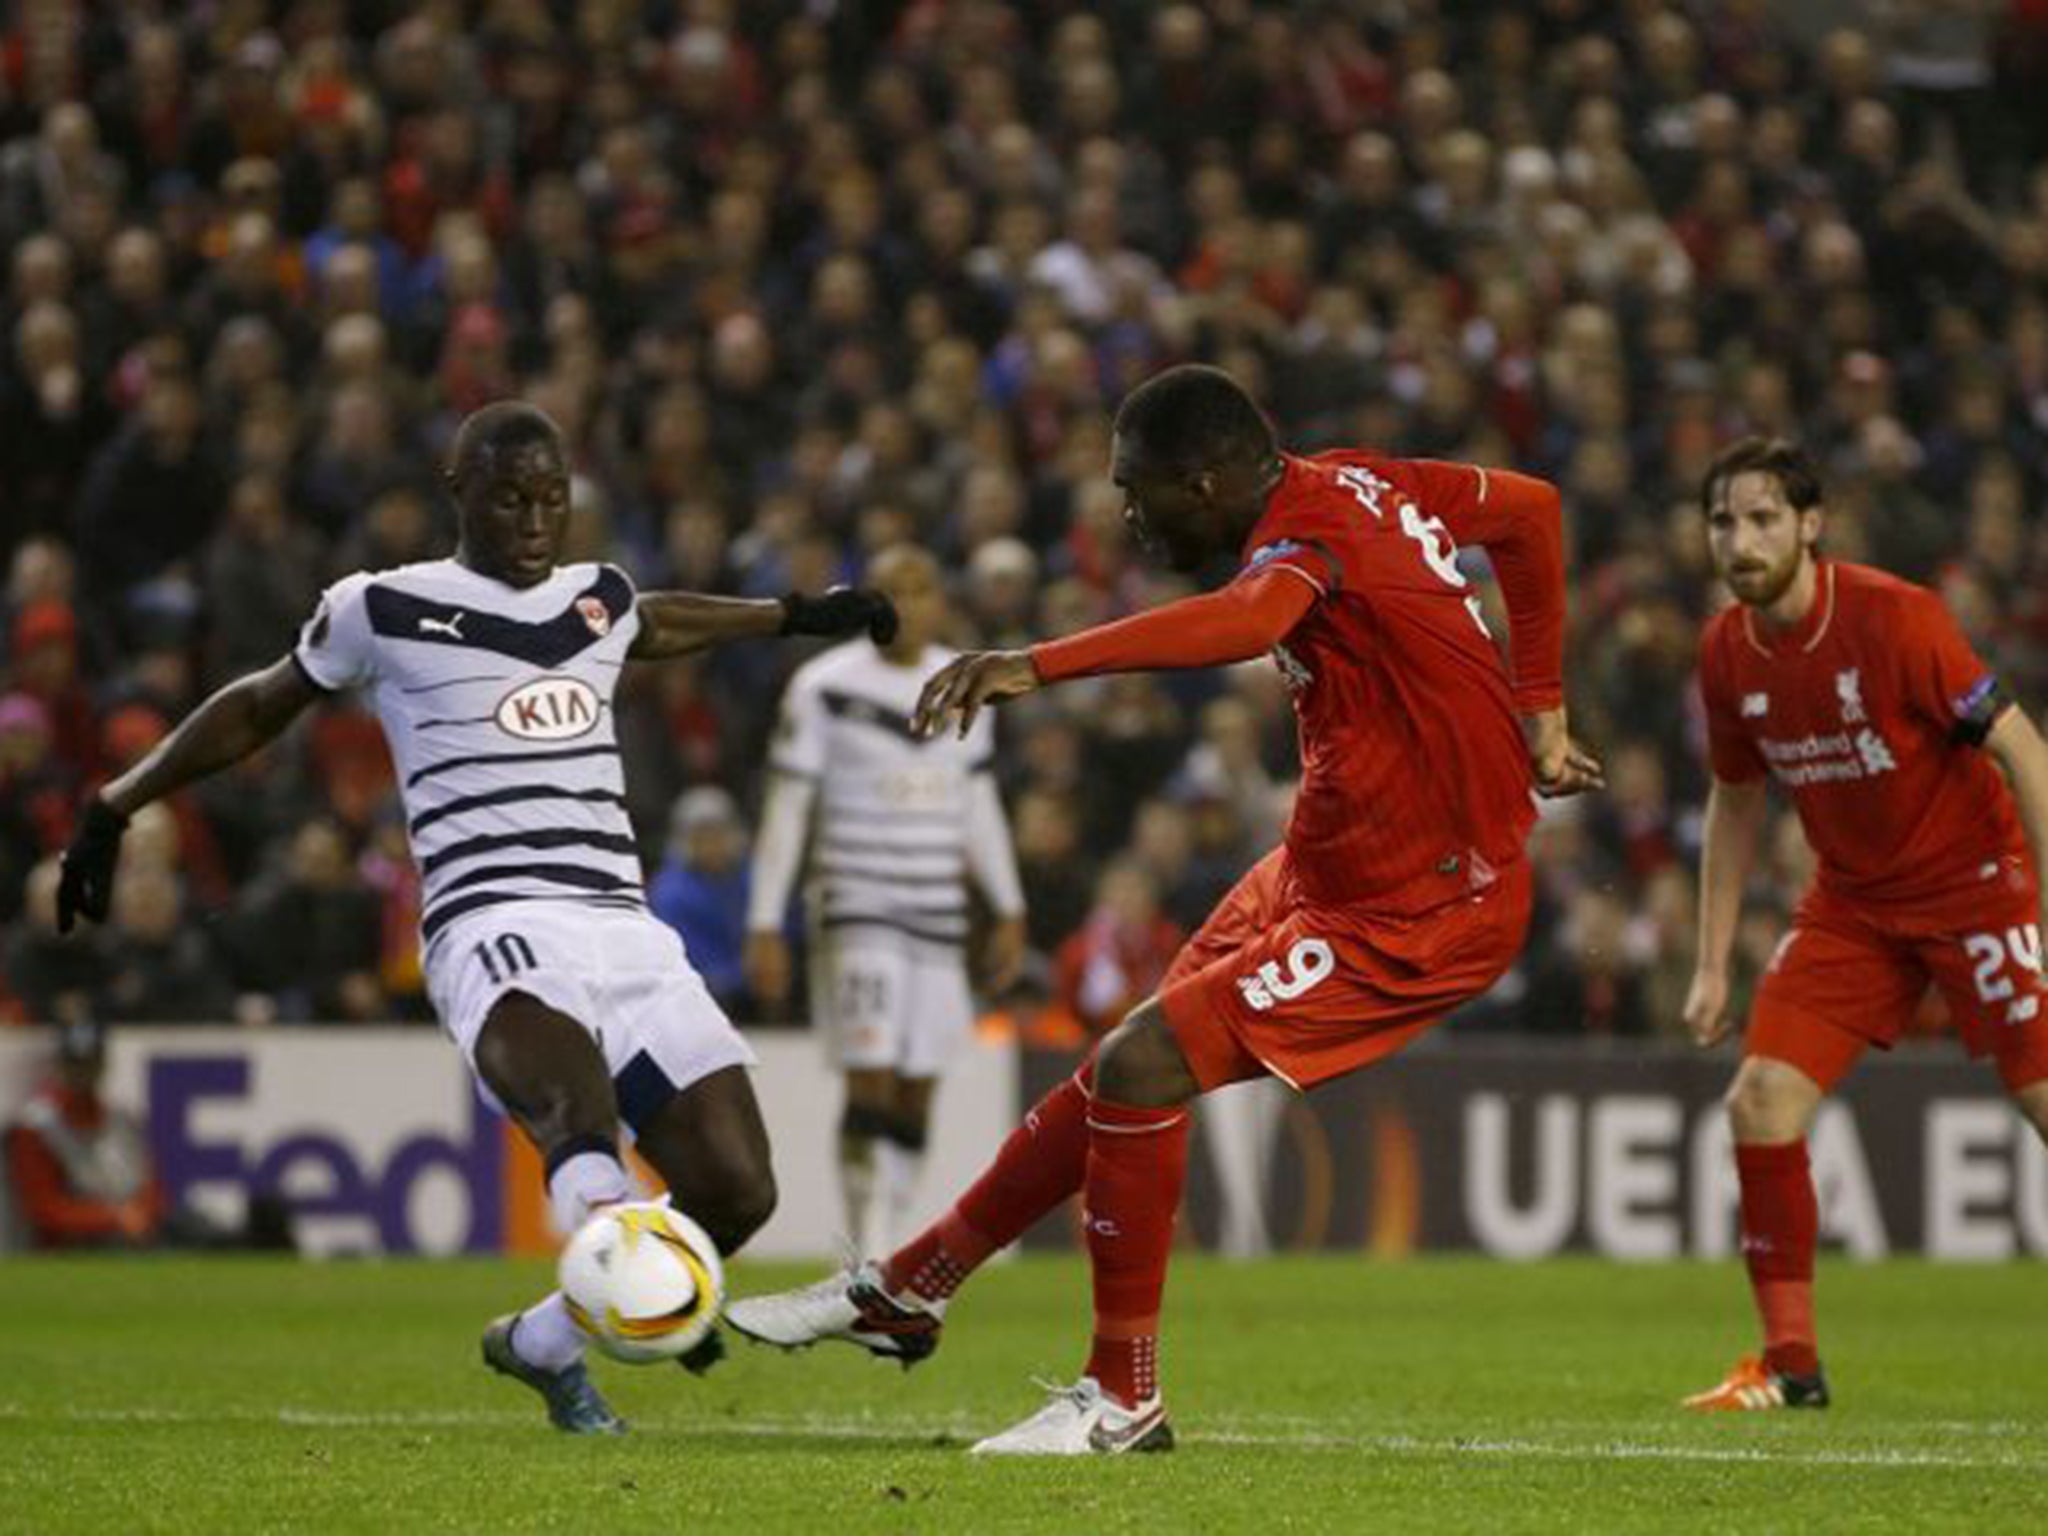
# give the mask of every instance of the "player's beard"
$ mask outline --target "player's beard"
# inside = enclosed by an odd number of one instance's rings
[[[1809,555],[1808,549],[1801,545],[1795,547],[1780,565],[1745,569],[1730,566],[1724,574],[1724,579],[1735,596],[1743,603],[1753,608],[1768,609],[1784,596],[1799,575],[1803,562]]]

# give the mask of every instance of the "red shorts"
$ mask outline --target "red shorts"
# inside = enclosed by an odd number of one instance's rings
[[[1791,927],[1760,984],[1746,1034],[1745,1053],[1793,1064],[1824,1089],[1831,1089],[1870,1045],[1889,1050],[1913,1017],[1930,984],[1938,988],[1971,1056],[1993,1055],[2006,1086],[2015,1091],[2048,1076],[2048,984],[2043,977],[2038,895],[2024,861],[2008,860],[1987,868],[1981,887],[1906,914],[1878,913],[1816,888],[1800,903]]]
[[[1331,1079],[1398,1050],[1452,1009],[1484,993],[1512,962],[1522,947],[1530,911],[1532,882],[1526,861],[1518,859],[1481,891],[1409,919],[1393,918],[1361,906],[1320,906],[1302,894],[1283,847],[1267,856],[1244,876],[1178,954],[1160,988],[1161,1007],[1202,1090],[1269,1073],[1301,1089]]]

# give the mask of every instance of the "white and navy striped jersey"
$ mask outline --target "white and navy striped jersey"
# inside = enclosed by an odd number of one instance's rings
[[[813,920],[826,928],[884,928],[946,948],[962,945],[969,931],[966,879],[971,873],[1000,916],[1022,912],[1021,888],[992,773],[994,734],[990,713],[984,713],[964,740],[949,729],[927,740],[913,734],[910,718],[924,681],[957,653],[930,646],[915,665],[895,665],[872,643],[863,639],[830,650],[797,670],[788,687],[769,761],[784,785],[800,781],[813,791],[794,798],[775,794],[757,853],[748,926],[778,928],[803,844],[800,827],[785,837],[776,805],[815,805],[809,864]]]
[[[626,805],[612,703],[621,667],[639,626],[634,585],[617,567],[587,563],[562,567],[536,587],[514,588],[446,559],[346,577],[328,589],[292,653],[304,673],[323,690],[366,689],[389,742],[402,790],[411,848],[423,880],[422,940],[429,945],[449,922],[469,911],[500,903],[539,899],[644,908],[641,867]]]

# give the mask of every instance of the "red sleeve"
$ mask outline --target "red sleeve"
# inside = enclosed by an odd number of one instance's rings
[[[1032,647],[1030,654],[1040,678],[1048,683],[1099,673],[1202,668],[1255,658],[1285,638],[1318,598],[1321,589],[1290,565],[1254,571],[1213,592],[1191,597]]]
[[[1702,647],[1699,681],[1706,722],[1710,766],[1715,778],[1728,783],[1750,783],[1764,777],[1768,769],[1750,734],[1742,726],[1737,702],[1719,661],[1712,632]]]
[[[1425,514],[1440,518],[1458,544],[1483,547],[1492,563],[1508,612],[1510,669],[1516,708],[1526,713],[1559,707],[1563,702],[1563,662],[1566,610],[1560,495],[1554,485],[1531,476],[1447,461],[1413,460],[1404,465],[1414,479]]]
[[[1903,663],[1904,697],[1909,707],[1958,741],[1979,746],[2007,702],[1990,667],[1976,653],[1942,600],[1934,592],[1918,591],[1906,612],[1905,632],[1893,650]]]

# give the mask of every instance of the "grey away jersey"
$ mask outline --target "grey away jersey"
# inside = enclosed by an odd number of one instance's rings
[[[858,641],[830,650],[799,668],[790,681],[770,759],[774,770],[814,781],[817,800],[810,864],[816,918],[825,928],[880,927],[949,947],[965,942],[969,926],[965,877],[974,850],[970,845],[975,779],[991,773],[993,752],[992,712],[984,712],[964,741],[948,731],[926,740],[913,735],[909,719],[924,680],[956,653],[932,646],[914,667],[893,666],[869,641]],[[991,782],[981,786],[995,808]]]
[[[644,908],[641,868],[627,810],[612,704],[620,669],[639,627],[634,586],[621,569],[589,563],[563,567],[537,586],[517,590],[447,559],[347,577],[328,588],[293,652],[299,667],[322,689],[367,689],[392,751],[402,791],[412,852],[424,881],[422,937],[427,944],[454,918],[487,905],[536,899]]]

